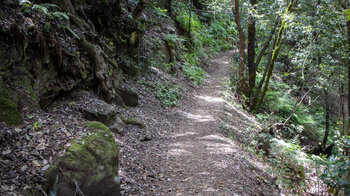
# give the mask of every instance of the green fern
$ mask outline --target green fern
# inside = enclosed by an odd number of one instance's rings
[[[69,20],[69,17],[66,13],[62,12],[53,12],[51,15],[57,18],[63,18],[67,20]]]
[[[61,10],[61,8],[55,4],[47,3],[43,3],[39,5],[48,9],[53,8],[60,10]]]
[[[46,14],[48,14],[48,10],[49,11],[47,7],[41,6],[43,5],[34,4],[32,7],[33,10],[40,11]]]

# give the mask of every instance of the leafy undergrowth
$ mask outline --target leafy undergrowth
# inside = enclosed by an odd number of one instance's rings
[[[190,17],[188,7],[184,2],[176,1],[173,6],[174,6],[173,12],[175,23],[179,25],[178,32],[163,33],[162,36],[167,43],[167,47],[170,53],[170,62],[157,64],[154,60],[150,62],[159,68],[164,68],[166,72],[174,74],[174,67],[180,67],[185,77],[186,77],[193,81],[193,85],[198,85],[203,82],[206,74],[202,67],[203,64],[213,57],[211,54],[219,54],[219,51],[230,49],[235,39],[235,32],[233,22],[227,14],[220,14],[215,17],[212,13],[203,13],[199,15],[192,11],[191,21],[189,18]],[[161,9],[154,3],[153,7],[157,16],[163,18],[170,19],[167,15],[167,10]],[[161,40],[154,40],[159,46],[157,49],[161,58],[163,58],[167,55],[160,51]],[[191,31],[189,34],[189,22],[191,22]]]
[[[179,85],[166,80],[164,82],[158,81],[154,81],[156,82],[140,80],[139,79],[138,83],[143,85],[147,85],[153,89],[155,93],[155,97],[160,100],[163,106],[168,107],[177,106],[179,101],[182,97],[181,92],[183,91],[183,87]]]
[[[295,194],[299,194],[310,193],[318,195],[328,195],[329,186],[338,188],[348,182],[340,181],[341,176],[340,172],[347,169],[340,169],[340,163],[341,157],[335,157],[327,160],[326,155],[320,156],[307,153],[315,152],[323,138],[325,130],[325,115],[322,106],[301,104],[300,106],[291,117],[287,125],[277,124],[282,123],[287,119],[298,104],[299,100],[292,96],[292,92],[297,90],[281,81],[272,80],[263,106],[264,113],[260,113],[256,115],[266,129],[262,131],[256,136],[256,141],[251,144],[257,153],[268,155],[265,158],[275,166],[275,172],[278,177],[278,181],[281,188]],[[332,132],[327,143],[332,143],[340,137]],[[332,125],[330,129],[336,129]]]
[[[255,116],[259,123],[251,123],[249,127],[245,130],[236,130],[234,126],[236,122],[226,122],[221,128],[235,140],[240,142],[247,150],[252,152],[269,163],[272,168],[269,173],[277,178],[276,183],[282,192],[289,195],[303,195],[307,194],[322,195],[328,195],[328,186],[331,184],[321,180],[321,176],[325,176],[333,185],[335,181],[332,175],[339,175],[338,170],[340,171],[340,164],[331,171],[327,169],[328,160],[324,157],[308,154],[305,150],[310,148],[310,145],[317,145],[320,134],[317,129],[320,128],[318,124],[322,119],[317,114],[313,113],[312,109],[302,105],[293,116],[289,125],[282,126],[279,122],[283,122],[289,115],[293,109],[296,103],[295,99],[287,92],[292,90],[287,84],[272,81],[270,90],[267,94],[267,100],[263,106],[265,113],[260,113]],[[233,97],[226,96],[226,99],[238,110],[242,110],[243,107],[235,102]],[[229,88],[230,84],[226,84],[226,90],[225,94],[230,95],[232,88]],[[252,115],[246,114],[249,118],[254,119]]]

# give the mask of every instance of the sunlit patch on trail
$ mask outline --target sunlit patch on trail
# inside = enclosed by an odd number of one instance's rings
[[[216,154],[231,154],[236,152],[236,151],[233,147],[233,146],[229,144],[215,143],[208,143],[210,144],[206,144],[206,149],[211,152],[209,153]]]
[[[203,96],[194,96],[200,99],[204,100],[210,103],[223,103],[225,100],[221,98],[217,97]]]
[[[230,139],[220,135],[206,135],[208,136],[201,137],[197,137],[197,139],[202,140],[215,140],[213,141],[217,140],[227,144],[229,144],[233,146],[235,146],[235,143]]]
[[[197,135],[199,133],[191,132],[186,132],[184,133],[180,133],[176,134],[173,136],[171,136],[175,138],[176,137],[182,137],[194,135]]]
[[[175,143],[169,146],[172,146],[170,147],[181,148],[193,148],[194,147],[193,144],[189,144],[185,142],[177,142],[179,143]]]
[[[214,161],[214,166],[217,168],[223,169],[228,168],[230,164],[231,164],[233,163],[229,163],[226,161],[216,161],[215,163]]]
[[[168,154],[172,156],[187,155],[191,154],[192,153],[188,151],[183,149],[172,149],[168,151]]]
[[[185,112],[184,111],[183,115],[188,118],[194,120],[196,121],[194,122],[206,122],[215,121],[215,119],[210,115],[209,115],[193,114]]]

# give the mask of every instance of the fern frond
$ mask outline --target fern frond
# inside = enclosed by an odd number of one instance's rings
[[[59,18],[66,18],[64,19],[69,20],[69,17],[66,13],[62,12],[54,12],[53,11],[52,16]]]

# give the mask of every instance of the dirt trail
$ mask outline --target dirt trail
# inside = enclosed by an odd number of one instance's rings
[[[169,119],[171,123],[176,125],[176,130],[167,142],[167,149],[162,157],[165,157],[162,161],[163,172],[166,177],[162,186],[164,195],[278,195],[278,192],[274,188],[272,177],[267,174],[264,170],[268,169],[253,155],[246,152],[221,130],[226,118],[232,120],[234,129],[245,129],[248,124],[257,123],[228,102],[223,97],[223,83],[228,80],[229,73],[231,52],[227,52],[222,56],[213,60],[205,82],[201,87],[185,100],[183,104],[176,110],[179,118]],[[168,193],[164,193],[166,189]]]
[[[153,103],[142,102],[140,108],[135,109],[134,113],[144,120],[155,122],[148,128],[160,133],[150,142],[136,144],[127,148],[122,154],[127,154],[122,162],[129,163],[121,166],[124,168],[121,173],[125,195],[211,195],[216,196],[251,195],[280,195],[273,178],[269,173],[269,168],[253,154],[245,151],[235,140],[240,138],[228,138],[234,135],[241,135],[233,132],[247,132],[247,126],[260,126],[250,116],[227,101],[223,95],[225,91],[223,84],[229,78],[230,58],[233,52],[227,52],[211,62],[205,82],[198,88],[194,90],[181,101],[180,106],[166,112],[155,111]],[[229,126],[229,131],[222,127]],[[135,157],[130,160],[130,156]]]

